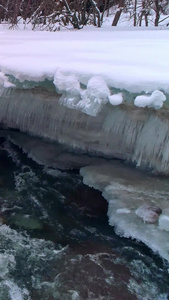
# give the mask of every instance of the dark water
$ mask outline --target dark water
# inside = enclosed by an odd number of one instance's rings
[[[0,300],[84,300],[88,299],[97,300],[137,300],[168,299],[169,292],[168,281],[169,283],[168,263],[152,253],[149,249],[142,244],[134,241],[118,237],[108,224],[107,213],[107,203],[99,192],[84,185],[78,171],[60,171],[44,168],[26,157],[17,147],[5,139],[1,139],[0,162],[0,291]]]

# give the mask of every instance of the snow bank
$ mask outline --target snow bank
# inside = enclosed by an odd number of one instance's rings
[[[159,90],[169,94],[169,77],[168,73],[169,67],[169,46],[168,42],[169,36],[169,31],[155,30],[142,31],[134,30],[117,31],[113,28],[105,29],[98,29],[52,33],[48,32],[15,31],[5,30],[0,32],[0,39],[1,43],[0,52],[0,69],[3,74],[12,75],[20,80],[42,81],[46,78],[53,80],[59,90],[72,91],[71,84],[74,90],[79,91],[79,83],[88,87],[87,98],[90,87],[90,81],[93,76],[100,76],[109,88],[124,89],[130,92],[139,93],[143,92],[148,93]],[[118,102],[117,98],[111,97],[109,102],[113,103]],[[109,93],[107,89],[106,98]],[[58,69],[61,72],[59,76]]]

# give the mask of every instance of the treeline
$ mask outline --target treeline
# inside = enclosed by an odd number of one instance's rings
[[[162,20],[161,19],[161,15],[163,15],[163,19],[168,18],[169,12],[169,0],[59,0],[0,0],[0,22],[7,23],[11,26],[16,26],[21,18],[26,24],[31,24],[33,29],[40,29],[53,31],[57,30],[61,26],[67,26],[71,25],[76,29],[80,29],[87,24],[91,24],[95,26],[101,27],[105,17],[112,15],[112,26],[116,26],[120,19],[122,13],[125,14],[128,19],[132,20],[133,26],[141,26],[144,22],[146,26],[153,22],[154,26],[158,26]]]

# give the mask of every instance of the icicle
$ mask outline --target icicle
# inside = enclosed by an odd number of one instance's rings
[[[105,102],[100,112],[94,117],[76,109],[71,109],[65,106],[60,103],[60,96],[54,91],[48,91],[37,87],[30,89],[10,89],[9,94],[6,91],[0,98],[0,120],[1,124],[10,128],[16,128],[23,132],[27,132],[35,136],[43,137],[53,141],[57,141],[83,151],[90,153],[117,158],[121,158],[132,162],[141,167],[154,169],[156,171],[165,174],[169,174],[169,132],[168,109],[158,111],[148,108],[139,108],[131,104],[124,103],[119,106],[112,106],[109,102]],[[107,86],[104,92],[108,94]]]

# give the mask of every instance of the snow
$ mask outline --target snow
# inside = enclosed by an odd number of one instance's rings
[[[117,93],[119,94],[116,94],[109,96],[109,102],[114,106],[121,104],[123,101],[123,97],[122,93]]]
[[[163,102],[166,101],[166,97],[163,92],[156,90],[150,95],[149,96],[145,95],[141,95],[136,97],[134,103],[136,106],[141,107],[155,107],[153,108],[158,109],[162,107],[163,106]]]
[[[74,74],[72,75],[67,75],[67,76],[63,74],[58,70],[55,74],[54,79],[54,83],[59,92],[63,92],[63,91],[70,94],[75,95],[80,93],[80,84],[77,78]]]
[[[104,101],[107,102],[107,96],[110,96],[109,100],[112,105],[120,104],[122,100],[119,96],[109,94],[109,89],[114,88],[135,93],[152,93],[156,90],[163,91],[164,94],[169,93],[169,30],[133,30],[129,29],[121,30],[112,27],[108,28],[93,29],[94,28],[77,31],[43,32],[35,32],[27,30],[0,30],[0,67],[1,75],[13,75],[21,81],[27,80],[36,81],[42,81],[46,78],[53,80],[58,90],[63,90],[79,93],[79,85],[83,85],[87,87],[87,92],[83,94],[81,106],[86,99],[93,98],[94,91],[98,90],[96,100],[99,92],[99,100],[95,101],[100,103],[103,93],[105,97]],[[102,82],[102,88],[104,84],[104,92],[93,78],[98,76]],[[161,106],[162,102],[152,105]],[[143,97],[139,102],[143,103]]]

